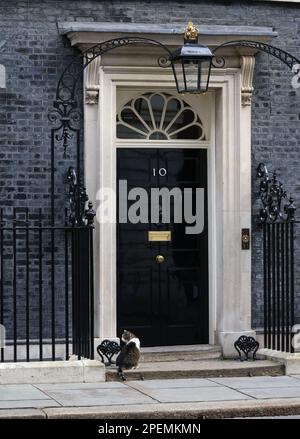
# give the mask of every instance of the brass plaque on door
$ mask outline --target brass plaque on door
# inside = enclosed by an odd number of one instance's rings
[[[171,231],[149,231],[148,234],[148,241],[171,241]]]

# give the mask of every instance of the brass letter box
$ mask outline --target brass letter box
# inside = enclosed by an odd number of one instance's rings
[[[171,231],[148,231],[148,241],[171,241]]]

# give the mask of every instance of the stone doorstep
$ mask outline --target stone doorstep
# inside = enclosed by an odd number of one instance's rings
[[[0,384],[17,384],[58,383],[87,382],[91,383],[104,382],[105,380],[105,367],[100,361],[84,359],[83,360],[69,361],[55,361],[33,362],[5,363],[0,363]]]
[[[296,374],[300,374],[300,353],[288,353],[270,349],[264,348],[258,350],[257,354],[257,358],[273,361],[282,365],[284,365],[286,375]]]
[[[260,360],[253,362],[243,362],[232,360],[206,360],[202,361],[173,361],[141,363],[139,368],[135,370],[125,371],[126,380],[141,380],[143,377],[145,380],[156,379],[199,378],[226,377],[266,376],[276,376],[285,374],[285,369],[283,364],[275,363],[274,361]],[[110,366],[106,368],[106,381],[119,381],[116,366]]]
[[[151,362],[170,361],[203,360],[220,359],[222,354],[220,346],[212,345],[177,345],[173,346],[147,347],[141,349],[141,356],[140,363]]]

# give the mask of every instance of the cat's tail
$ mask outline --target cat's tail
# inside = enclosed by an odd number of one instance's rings
[[[121,377],[122,381],[126,381],[126,377],[124,375],[123,371],[121,367],[119,367],[118,370],[118,375],[120,379]]]

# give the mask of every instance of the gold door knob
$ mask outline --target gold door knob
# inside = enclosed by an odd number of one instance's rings
[[[164,262],[165,261],[165,257],[161,255],[157,255],[156,258],[156,262],[159,264]]]

